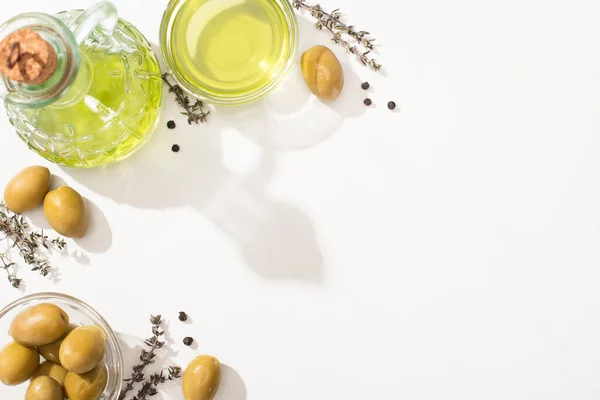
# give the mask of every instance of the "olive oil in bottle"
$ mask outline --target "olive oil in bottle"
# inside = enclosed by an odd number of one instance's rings
[[[141,47],[141,52],[131,56],[125,53],[109,54],[92,49],[83,49],[81,53],[81,64],[77,78],[73,85],[63,98],[53,104],[40,109],[23,109],[23,114],[36,121],[38,131],[51,132],[60,137],[71,138],[76,145],[58,143],[54,144],[55,153],[48,158],[60,164],[77,167],[93,167],[107,164],[120,159],[127,155],[148,139],[159,113],[162,95],[162,84],[159,66],[148,49]],[[127,71],[129,65],[134,65],[135,57],[143,61],[144,74]],[[82,160],[81,154],[85,154],[85,161]]]
[[[9,24],[2,42],[20,39],[16,48],[29,46],[33,49],[55,49],[40,54],[50,60],[42,66],[53,71],[43,82],[29,82],[29,75],[20,77],[16,72],[20,70],[18,66],[7,66],[8,71],[2,74],[13,74],[14,78],[5,81],[8,89],[4,94],[9,119],[16,129],[18,135],[35,151],[50,161],[70,167],[87,168],[96,167],[117,161],[131,154],[148,140],[159,115],[163,85],[159,64],[150,44],[136,28],[118,17],[116,8],[110,2],[101,2],[84,13],[80,10],[60,13],[55,18],[44,14],[25,14],[18,17],[18,26],[29,23],[28,28],[12,32]],[[104,21],[104,30],[94,29],[98,21]]]

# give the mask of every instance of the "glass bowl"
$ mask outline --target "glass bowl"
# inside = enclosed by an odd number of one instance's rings
[[[160,47],[167,70],[179,86],[190,95],[214,105],[241,105],[261,98],[272,92],[283,80],[293,65],[298,49],[298,23],[292,3],[288,0],[170,0],[162,19],[160,31]],[[268,55],[253,51],[257,42],[260,49],[267,51]],[[228,52],[229,44],[236,45],[241,42],[242,46]],[[210,40],[220,40],[214,44],[206,45]],[[243,67],[237,65],[249,67],[248,71],[241,72]],[[248,21],[255,17],[255,26]],[[255,29],[259,29],[263,36],[257,35]]]
[[[96,325],[104,331],[106,338],[106,349],[103,361],[107,368],[107,384],[104,391],[99,400],[117,400],[122,387],[124,366],[122,352],[117,336],[102,316],[91,307],[82,301],[70,296],[58,293],[38,293],[26,296],[9,304],[0,311],[0,349],[13,340],[8,333],[9,327],[14,317],[20,312],[29,307],[42,303],[52,303],[62,308],[69,316],[71,323],[78,325]],[[2,399],[22,398],[28,386],[28,381],[18,386],[2,386]]]

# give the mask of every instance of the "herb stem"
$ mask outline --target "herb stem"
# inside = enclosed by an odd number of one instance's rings
[[[0,232],[5,235],[0,241],[6,241],[10,247],[17,249],[25,263],[32,266],[31,271],[38,271],[43,277],[47,276],[50,272],[51,267],[48,260],[39,255],[39,251],[42,247],[49,250],[53,249],[61,251],[66,247],[66,242],[60,238],[56,238],[51,240],[45,235],[43,230],[39,232],[35,231],[31,231],[29,224],[23,216],[9,210],[5,203],[0,202]],[[13,287],[17,287],[22,281],[13,275],[9,275],[9,280]],[[4,270],[16,264],[5,262]],[[3,256],[3,261],[7,257]]]
[[[327,30],[333,34],[333,38],[332,40],[336,43],[341,43],[348,53],[358,56],[361,63],[365,66],[371,66],[374,70],[378,71],[381,66],[368,57],[369,51],[362,53],[358,50],[356,46],[351,46],[349,42],[343,40],[341,35],[333,30],[329,25],[324,25]]]
[[[158,392],[156,388],[161,384],[170,381],[180,378],[181,374],[181,368],[174,366],[169,366],[166,377],[163,370],[160,373],[152,374],[149,379],[145,381],[135,397],[131,400],[146,400],[146,398],[156,395]]]
[[[149,348],[149,350],[142,349],[139,359],[142,363],[133,367],[133,372],[130,378],[124,380],[128,383],[125,388],[120,392],[118,400],[124,400],[129,391],[133,390],[135,384],[145,380],[143,372],[146,367],[154,362],[156,356],[155,352],[163,346],[165,342],[159,340],[165,333],[159,329],[162,321],[161,315],[156,316],[151,316],[150,320],[152,327],[153,336],[145,340],[144,342]]]
[[[174,93],[176,97],[176,103],[180,105],[185,111],[185,112],[180,113],[188,117],[188,124],[196,123],[197,124],[206,122],[210,111],[204,111],[204,103],[199,99],[194,103],[192,104],[189,98],[178,84],[173,84],[168,80],[169,74],[165,72],[162,76],[163,81],[169,86],[169,92]]]
[[[14,266],[15,264],[11,262],[7,262],[6,258],[4,254],[0,253],[0,260],[2,263],[2,267],[5,271],[7,275],[7,277],[13,288],[19,288],[20,284],[21,284],[22,280],[17,278],[16,274],[11,274],[10,272],[10,268]]]
[[[369,32],[365,31],[357,31],[353,25],[347,25],[341,21],[341,11],[337,9],[330,13],[324,11],[319,4],[312,6],[307,4],[301,0],[292,0],[292,6],[298,10],[305,9],[317,20],[316,28],[320,30],[324,28],[328,30],[333,36],[332,41],[342,45],[348,53],[357,56],[362,65],[369,66],[375,71],[379,71],[383,65],[377,63],[377,61],[369,55],[374,48],[374,43],[375,39],[368,39]],[[353,45],[342,36],[346,34],[357,42],[357,45]],[[364,47],[364,52],[359,49],[358,45]]]

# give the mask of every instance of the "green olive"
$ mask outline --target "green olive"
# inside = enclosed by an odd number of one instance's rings
[[[39,366],[39,352],[34,348],[29,348],[21,345],[15,342],[11,342],[0,351],[0,381],[6,385],[17,385],[29,380]]]
[[[59,350],[62,343],[64,339],[70,332],[76,328],[76,325],[70,324],[68,329],[65,335],[56,341],[42,346],[38,346],[38,351],[45,359],[54,363],[60,364],[59,355]]]
[[[28,308],[20,312],[13,320],[10,326],[9,333],[15,341],[25,346],[42,346],[53,342],[61,338],[67,331],[69,327],[69,317],[61,308],[53,304],[43,303]]]
[[[301,58],[301,68],[303,76],[310,90],[318,97],[323,100],[335,100],[342,92],[344,85],[344,76],[342,67],[339,61],[333,52],[328,48],[322,45],[318,45],[306,51]]]
[[[67,335],[60,347],[59,354],[59,358],[62,366],[70,372],[81,374],[88,372],[98,365],[105,353],[105,337],[103,332],[98,326],[83,326],[75,329]]]
[[[212,400],[214,397],[220,385],[221,373],[220,363],[215,357],[207,356],[199,356],[190,363],[183,374],[182,383],[183,393],[185,400]]]
[[[70,400],[96,400],[103,394],[107,381],[107,371],[105,365],[101,363],[97,367],[86,373],[80,374],[69,372],[65,380],[65,386],[64,386],[66,394]]]
[[[50,172],[47,168],[40,166],[31,166],[21,171],[10,180],[4,191],[4,199],[8,208],[12,211],[18,213],[22,213],[37,207],[41,205],[45,197],[49,190],[50,184]]]
[[[50,378],[46,376],[41,376],[31,381],[25,395],[25,400],[63,400],[64,396],[63,391],[61,387],[55,380]]]
[[[88,224],[88,219],[85,202],[80,194],[68,186],[61,186],[61,187],[48,193],[44,200],[44,213],[48,221],[52,228],[62,235],[71,238],[82,238],[85,234]]]
[[[39,366],[31,378],[32,380],[40,376],[47,376],[55,380],[60,386],[64,386],[64,382],[68,371],[60,365],[49,361],[46,361]]]

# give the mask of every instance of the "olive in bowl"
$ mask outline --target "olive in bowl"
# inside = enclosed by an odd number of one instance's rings
[[[25,394],[25,400],[64,400],[64,395],[62,387],[53,379],[49,377],[45,376],[41,376],[32,380]]]
[[[41,393],[53,397],[56,385],[42,378],[49,378],[56,382],[64,396],[69,389],[73,400],[118,400],[122,385],[124,372],[122,352],[117,336],[102,316],[86,303],[67,295],[56,293],[39,293],[19,299],[0,310],[0,345],[11,342],[9,356],[13,357],[13,353],[19,356],[21,368],[16,370],[12,363],[6,363],[3,371],[2,355],[0,352],[0,379],[5,373],[7,378],[0,381],[7,385],[17,385],[31,378],[29,391],[27,385],[0,387],[1,398],[22,398],[29,392],[28,399],[37,400]],[[35,334],[33,339],[45,344],[24,346],[14,341],[12,336],[7,333],[16,316],[27,315],[27,311],[48,304],[55,306],[68,316],[68,320],[60,319],[67,324],[67,328],[60,337],[58,332],[53,332],[42,340]],[[95,342],[90,346],[74,336],[75,340],[68,339],[77,330],[92,333],[84,338],[94,338]],[[69,340],[72,344],[66,365],[61,365],[61,350]],[[27,341],[32,338],[22,330],[18,330],[17,337],[22,341],[24,334]],[[53,323],[42,324],[56,329],[59,320],[52,318]],[[78,353],[79,348],[90,352],[84,356]],[[68,371],[72,368],[86,372]],[[68,363],[75,360],[75,366]],[[35,320],[27,322],[34,325]],[[60,331],[65,328],[61,324]]]
[[[69,316],[61,308],[54,304],[50,303],[40,303],[27,308],[18,313],[11,322],[9,333],[15,341],[24,346],[31,347],[47,345],[58,340],[65,335],[69,327]]]
[[[34,348],[28,348],[16,342],[9,342],[0,352],[0,380],[3,384],[11,386],[20,384],[31,378],[39,366],[39,352]]]

